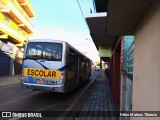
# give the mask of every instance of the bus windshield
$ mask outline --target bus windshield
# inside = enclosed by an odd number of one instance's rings
[[[61,61],[62,57],[62,44],[60,43],[43,42],[42,42],[29,42],[27,46],[26,53],[26,54],[25,58],[34,59],[42,59],[52,61]]]

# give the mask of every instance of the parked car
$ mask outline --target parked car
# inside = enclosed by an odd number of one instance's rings
[[[99,71],[100,70],[100,66],[95,66],[95,71]]]

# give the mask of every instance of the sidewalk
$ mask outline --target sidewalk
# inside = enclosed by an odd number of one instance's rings
[[[14,84],[19,83],[21,78],[20,75],[14,75],[12,76],[8,76],[0,77],[0,87],[6,86]]]
[[[114,101],[113,101],[111,97],[111,93],[109,85],[109,81],[106,77],[103,71],[101,71],[101,76],[100,74],[96,80],[96,85],[92,94],[90,95],[92,96],[88,96],[88,101],[87,99],[86,103],[83,108],[81,113],[80,113],[79,117],[76,118],[76,120],[118,120],[118,118],[113,116],[111,111],[118,111],[118,104]]]

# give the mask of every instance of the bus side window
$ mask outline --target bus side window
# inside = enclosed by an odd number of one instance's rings
[[[76,59],[75,53],[72,49],[69,49],[69,70],[75,70],[76,64],[76,60],[75,57]]]

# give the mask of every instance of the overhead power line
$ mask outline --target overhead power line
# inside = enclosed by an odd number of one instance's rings
[[[84,19],[85,19],[85,17],[83,13],[82,9],[80,5],[79,0],[77,0],[77,2],[79,6],[81,13]]]
[[[83,17],[83,19],[87,27],[89,32],[90,32],[90,30],[86,20],[82,10],[81,6],[79,2],[79,0],[77,0],[78,5],[80,9],[81,13]]]

